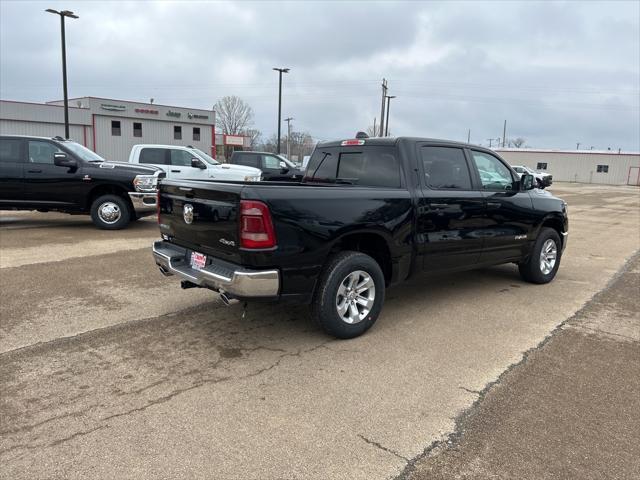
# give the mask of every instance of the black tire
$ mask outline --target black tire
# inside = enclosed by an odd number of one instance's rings
[[[108,194],[99,197],[95,199],[91,206],[91,217],[95,226],[101,229],[112,230],[124,229],[129,223],[133,215],[128,202],[123,198],[117,195]],[[117,215],[112,222],[107,220],[106,215],[102,209],[109,205],[117,207]]]
[[[530,255],[527,261],[518,264],[520,275],[526,281],[537,284],[546,284],[553,280],[557,272],[560,265],[562,249],[560,236],[555,229],[545,227],[541,229]],[[541,252],[548,240],[552,240],[555,244],[556,253],[555,262],[552,269],[547,274],[543,270],[543,266],[541,260]]]
[[[385,287],[385,281],[383,273],[377,262],[371,257],[363,253],[352,251],[345,251],[332,256],[329,260],[320,277],[311,306],[312,315],[316,323],[329,335],[342,339],[349,339],[364,334],[376,321],[384,303]],[[357,323],[347,323],[338,313],[337,304],[338,290],[349,275],[358,271],[366,272],[374,283],[374,289],[373,304],[365,317]]]

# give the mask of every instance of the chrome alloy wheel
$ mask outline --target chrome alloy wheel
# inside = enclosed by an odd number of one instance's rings
[[[552,239],[547,239],[544,243],[540,253],[540,269],[543,274],[546,275],[553,271],[555,265],[557,260],[557,247],[556,242]]]
[[[336,298],[336,308],[339,316],[345,323],[352,324],[356,324],[365,319],[373,307],[375,299],[375,285],[373,280],[367,272],[359,270],[351,273],[340,283]]]
[[[98,208],[98,215],[101,221],[107,224],[114,224],[120,219],[121,215],[121,210],[119,206],[115,203],[111,202],[103,202]]]

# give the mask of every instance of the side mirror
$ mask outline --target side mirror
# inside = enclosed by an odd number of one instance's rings
[[[289,169],[287,165],[284,161],[280,161],[279,164],[280,167],[283,172],[287,172]]]
[[[520,186],[521,190],[530,190],[534,188],[534,180],[535,180],[533,175],[527,173],[523,173],[521,178],[520,181]]]
[[[204,162],[200,159],[196,158],[192,158],[191,161],[191,166],[194,168],[205,169],[207,168]]]
[[[77,162],[75,159],[68,157],[66,153],[58,152],[54,154],[54,164],[57,166],[72,168],[77,168]]]

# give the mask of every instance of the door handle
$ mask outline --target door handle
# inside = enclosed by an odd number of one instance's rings
[[[28,170],[27,173],[42,173],[42,170],[40,169],[31,169],[33,170]]]
[[[447,208],[449,205],[445,203],[430,203],[429,206],[431,208]]]
[[[499,202],[487,202],[487,206],[489,207],[496,208],[500,208],[502,204]]]
[[[180,173],[181,171],[182,170],[176,169],[175,170],[173,169],[170,171],[173,173]]]

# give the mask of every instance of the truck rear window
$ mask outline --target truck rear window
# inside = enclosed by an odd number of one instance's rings
[[[339,183],[366,186],[397,188],[401,187],[401,177],[399,163],[396,153],[396,149],[392,147],[365,146],[343,148],[337,147],[317,148],[309,161],[305,178],[306,182]]]

